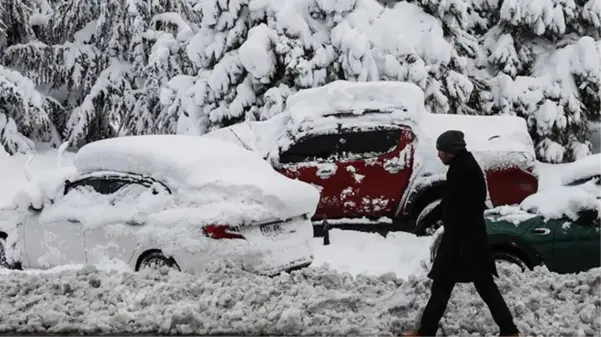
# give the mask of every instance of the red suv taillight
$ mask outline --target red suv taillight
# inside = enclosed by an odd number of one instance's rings
[[[538,179],[539,174],[536,160],[522,153],[521,156],[522,156],[524,161],[519,163],[518,165],[521,170],[533,176]]]
[[[245,239],[244,236],[239,233],[236,229],[229,226],[230,225],[225,225],[219,224],[215,225],[211,224],[212,225],[205,225],[203,228],[203,232],[205,236],[215,239]]]

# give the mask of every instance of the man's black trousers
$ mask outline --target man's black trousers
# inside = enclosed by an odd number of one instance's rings
[[[487,274],[478,278],[473,282],[478,293],[482,299],[487,305],[496,323],[499,327],[501,337],[519,332],[513,321],[513,317],[495,283],[491,274]],[[445,311],[453,289],[455,285],[454,281],[435,279],[432,284],[431,291],[431,296],[427,304],[422,317],[419,332],[420,336],[435,336],[438,329],[438,325]]]

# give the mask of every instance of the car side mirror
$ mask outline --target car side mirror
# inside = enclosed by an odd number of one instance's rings
[[[594,224],[594,222],[598,219],[599,215],[598,210],[596,209],[583,209],[577,212],[578,217],[575,223],[585,226],[590,226]]]

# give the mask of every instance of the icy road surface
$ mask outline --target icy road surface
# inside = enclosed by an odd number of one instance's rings
[[[270,278],[247,273],[231,265],[220,263],[211,266],[207,273],[196,275],[178,273],[131,273],[99,270],[89,266],[42,272],[1,271],[0,332],[26,333],[36,332],[59,333],[154,333],[276,335],[386,335],[412,327],[429,294],[429,280],[423,276],[398,279],[389,273],[378,277],[360,275],[354,278],[349,274],[318,267]],[[578,275],[557,275],[541,269],[523,274],[502,267],[497,282],[509,305],[523,334],[532,335],[599,335],[601,331],[601,267]],[[455,289],[446,314],[441,323],[444,335],[496,335],[498,331],[491,316],[471,285],[460,285]]]

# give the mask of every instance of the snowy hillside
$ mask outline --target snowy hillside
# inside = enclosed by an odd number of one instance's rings
[[[401,1],[353,0],[158,0],[154,1],[82,0],[65,2],[56,0],[10,0],[0,2],[0,115],[0,142],[7,153],[27,152],[39,141],[57,143],[67,139],[74,147],[98,139],[130,134],[167,133],[200,133],[243,120],[267,119],[283,110],[287,96],[300,89],[319,86],[336,79],[367,81],[375,79],[413,82],[425,90],[427,108],[435,113],[510,114],[526,118],[540,159],[549,162],[571,161],[590,152],[588,121],[600,120],[601,64],[601,3],[597,0],[505,0]]]

